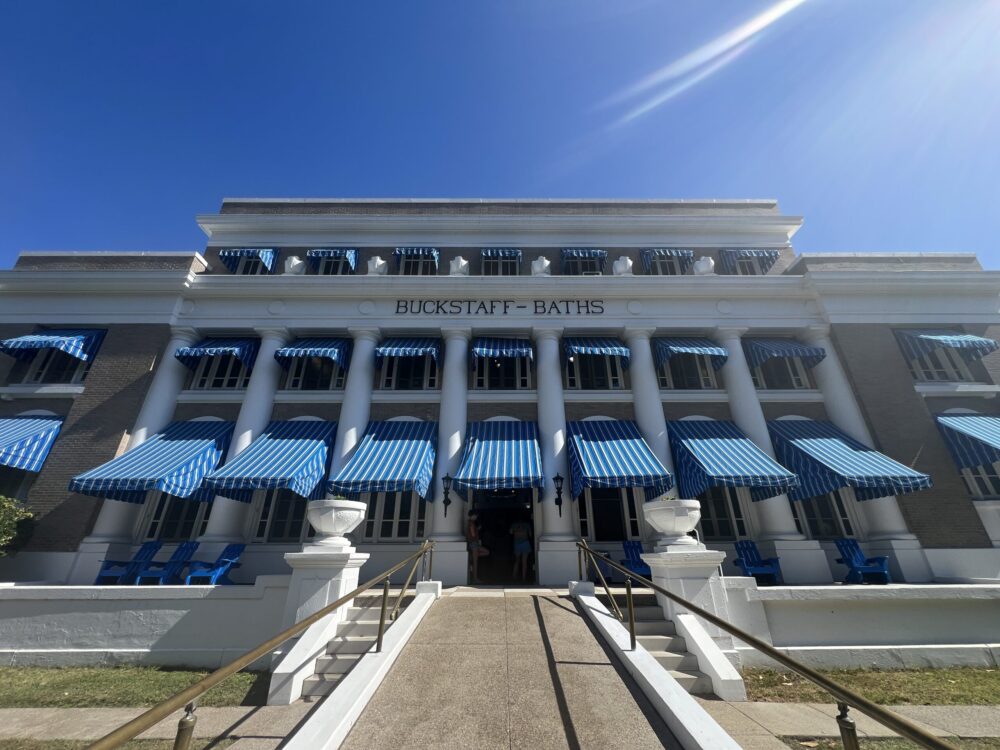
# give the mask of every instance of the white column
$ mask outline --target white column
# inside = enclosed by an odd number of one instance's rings
[[[641,329],[625,329],[624,336],[631,352],[629,370],[635,419],[643,438],[654,454],[663,464],[671,474],[675,475],[663,407],[660,395],[656,366],[652,354],[650,336],[653,330]],[[665,496],[677,496],[680,492],[675,488],[668,492]]]
[[[746,329],[717,329],[716,340],[729,351],[727,362],[720,370],[728,395],[730,409],[734,422],[759,448],[773,458],[775,454],[758,396],[742,346],[741,338]],[[797,530],[787,495],[783,494],[753,504],[759,523],[762,540],[799,540],[805,538]]]
[[[344,397],[339,416],[337,433],[334,445],[329,476],[334,477],[345,465],[363,436],[370,417],[370,407],[374,384],[375,371],[375,351],[379,337],[379,329],[354,329],[350,331],[354,341],[351,359],[345,383]]]
[[[440,542],[455,542],[464,539],[461,499],[453,489],[450,495],[451,503],[446,516],[443,500],[443,487],[441,479],[445,474],[454,476],[458,468],[465,437],[467,421],[467,397],[469,370],[468,350],[471,329],[443,329],[444,346],[443,363],[441,369],[441,399],[438,426],[438,440],[432,500],[433,515],[432,528],[432,538]]]
[[[259,329],[261,343],[234,430],[226,461],[230,461],[247,448],[266,426],[270,419],[275,395],[283,369],[274,357],[275,352],[283,346],[288,338],[285,329]],[[205,533],[199,540],[205,543],[226,543],[243,541],[245,534],[245,523],[250,504],[219,496],[215,496]]]
[[[163,352],[126,446],[126,451],[136,447],[161,430],[170,422],[176,406],[176,402],[189,373],[189,369],[174,356],[177,349],[191,345],[197,339],[197,333],[192,329],[174,329],[170,340]],[[139,504],[104,499],[93,529],[86,542],[115,542],[132,543],[134,528],[143,506]]]

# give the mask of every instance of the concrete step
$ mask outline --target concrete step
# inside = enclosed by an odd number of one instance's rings
[[[344,674],[354,666],[363,655],[360,653],[337,653],[328,655],[318,658],[316,664],[315,673],[328,675],[335,674]]]
[[[659,606],[651,605],[640,605],[635,602],[634,607],[635,617],[637,622],[644,621],[665,621],[663,611]],[[623,613],[627,613],[627,610],[623,609]]]
[[[679,653],[687,653],[685,640],[681,637],[668,635],[637,635],[637,642],[641,644],[647,651],[667,651]]]
[[[303,682],[302,699],[306,701],[314,700],[327,695],[333,691],[343,675],[338,674],[336,675],[315,675],[305,679]]]
[[[379,624],[379,620],[364,619],[362,620],[347,620],[338,625],[337,630],[337,636],[366,636],[377,637]],[[388,620],[385,628],[389,626]]]
[[[712,690],[711,680],[704,674],[696,671],[692,672],[673,670],[669,670],[669,673],[688,693],[698,695],[712,695]]]
[[[698,662],[695,655],[688,653],[683,653],[668,651],[650,651],[650,653],[656,660],[659,664],[669,671],[674,670],[693,672],[698,670]]]
[[[339,654],[361,654],[367,652],[372,646],[376,640],[375,636],[362,636],[350,635],[346,636],[336,635],[330,642],[326,653],[330,655]]]
[[[676,634],[675,625],[671,622],[662,619],[658,620],[637,620],[635,623],[635,631],[637,635],[653,635],[672,636]]]

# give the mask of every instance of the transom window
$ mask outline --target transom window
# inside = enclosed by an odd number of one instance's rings
[[[207,527],[209,512],[209,503],[180,498],[162,492],[155,493],[144,536],[145,540],[158,540],[164,542],[181,542],[194,539],[202,535]]]
[[[624,380],[619,356],[604,355],[576,354],[567,359],[565,369],[564,387],[570,390],[619,390],[624,388]]]
[[[313,537],[316,533],[306,519],[307,499],[286,489],[276,489],[260,493],[257,519],[253,535],[254,542],[264,543],[298,543]]]
[[[909,362],[909,367],[914,379],[920,382],[974,382],[975,380],[965,360],[955,350],[945,347],[939,347],[931,350],[918,356]]]
[[[530,363],[527,357],[475,357],[474,362],[474,389],[479,390],[523,390],[532,388]]]
[[[424,356],[388,357],[384,360],[381,371],[380,390],[421,390],[436,389],[438,385],[438,374],[436,361],[429,354]]]
[[[753,381],[756,388],[771,390],[798,390],[815,388],[810,372],[799,357],[772,357],[764,362],[752,371]]]
[[[580,536],[593,542],[614,542],[641,538],[641,529],[638,514],[638,503],[634,488],[587,488],[576,503]]]
[[[676,354],[668,359],[659,367],[658,376],[660,389],[680,389],[687,390],[714,389],[718,388],[715,371],[709,356],[705,355],[683,354]]]
[[[854,524],[847,509],[843,494],[838,490],[826,494],[791,502],[795,522],[799,531],[812,539],[827,540],[855,536]]]
[[[437,275],[437,265],[435,259],[431,257],[409,256],[403,256],[399,258],[399,274],[411,276],[432,275]]]
[[[236,268],[236,275],[264,275],[268,273],[267,268],[259,257],[246,256],[240,258]]]
[[[202,357],[194,371],[189,389],[198,390],[227,389],[242,389],[246,387],[251,373],[244,365],[242,361],[232,355],[227,354],[218,356]]]
[[[753,257],[748,257],[744,258],[737,258],[734,266],[737,275],[746,276],[765,275],[766,271],[761,264],[761,258]]]
[[[375,493],[368,496],[363,535],[364,541],[389,541],[402,542],[417,541],[425,538],[427,501],[412,492],[394,492]]]
[[[667,256],[654,257],[651,262],[650,268],[653,275],[682,275],[683,273],[680,262],[680,258]]]
[[[1000,497],[1000,477],[997,470],[997,464],[962,469],[961,473],[971,496],[983,498],[991,498]]]
[[[316,260],[316,275],[349,275],[352,271],[349,261],[346,257],[321,257]]]
[[[33,384],[77,384],[82,383],[90,369],[91,361],[85,361],[54,348],[38,349],[35,356],[26,362],[16,361],[10,372],[8,383]]]
[[[482,276],[515,276],[519,275],[519,259],[515,257],[486,257],[482,259]]]
[[[13,468],[6,466],[0,466],[0,496],[14,499],[22,501],[26,499],[28,491],[36,476],[36,473]]]
[[[314,391],[331,390],[343,390],[345,383],[346,372],[338,364],[328,357],[298,357],[291,360],[287,371],[284,388],[288,390]]]
[[[563,261],[564,273],[567,275],[602,275],[602,259],[594,257],[592,258],[568,258]]]
[[[745,513],[736,488],[724,487],[712,487],[700,496],[701,518],[699,529],[700,536],[703,541],[735,541],[749,536]]]

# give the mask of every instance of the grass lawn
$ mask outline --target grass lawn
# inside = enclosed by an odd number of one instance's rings
[[[0,739],[0,750],[84,750],[90,743],[84,741],[38,740]],[[121,746],[122,750],[173,750],[173,740],[132,740]],[[222,750],[234,743],[236,739],[222,739],[218,740],[194,739],[191,744],[191,750]]]
[[[148,667],[122,667],[106,668],[72,667],[68,668],[0,667],[0,708],[75,707],[128,707],[151,706],[186,688],[209,673],[205,671],[166,670]],[[265,705],[268,680],[267,674],[242,672],[231,677],[202,696],[198,705],[213,706]],[[0,750],[6,750],[7,745],[0,745]]]
[[[819,670],[825,675],[874,702],[885,705],[1000,705],[1000,669],[974,668],[943,668],[910,670]],[[749,700],[769,702],[834,702],[829,694],[795,673],[756,669],[745,669],[743,673]]]
[[[792,737],[785,737],[781,739],[789,746],[798,750],[842,750],[840,739],[815,739]],[[902,739],[879,738],[873,739],[860,738],[860,750],[914,750],[917,746],[908,740]],[[962,739],[948,738],[949,742],[962,750],[997,750],[1000,746],[1000,738],[986,738]],[[5,750],[1,745],[0,750]]]

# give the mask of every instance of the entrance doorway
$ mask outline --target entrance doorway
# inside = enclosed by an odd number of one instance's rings
[[[484,584],[503,585],[532,585],[536,582],[535,547],[532,506],[533,489],[504,489],[492,491],[476,491],[470,513],[477,512],[483,546],[491,552],[488,556],[480,557],[478,566],[479,582]],[[521,569],[514,573],[514,536],[512,532],[515,524],[526,524],[530,532],[530,548],[525,579],[520,578]]]

